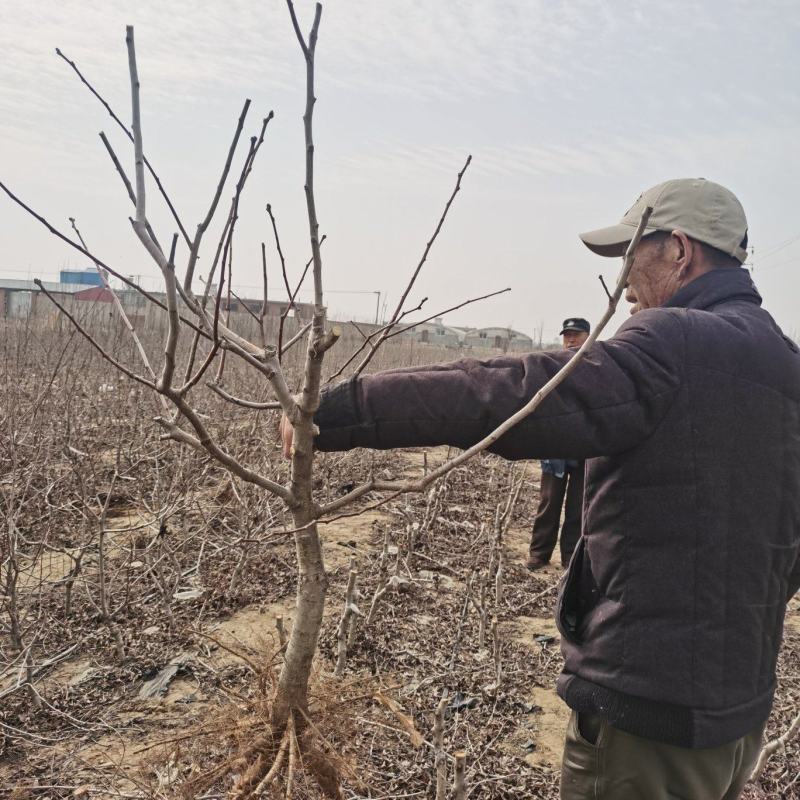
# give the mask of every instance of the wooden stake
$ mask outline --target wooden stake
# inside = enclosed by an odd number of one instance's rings
[[[499,626],[497,617],[494,617],[492,621],[493,653],[495,668],[495,684],[497,689],[499,690],[502,676],[501,655],[501,645],[499,631]]]
[[[455,763],[454,772],[454,800],[465,800],[466,796],[466,755],[464,751],[459,751],[454,754]]]
[[[478,643],[479,649],[485,648],[485,641],[486,625],[488,616],[487,599],[487,588],[488,574],[481,577],[479,592],[479,630]]]
[[[357,612],[355,591],[356,593],[357,571],[350,569],[344,607],[338,630],[337,638],[338,644],[338,654],[336,667],[334,675],[339,678],[343,675],[346,663],[349,625],[352,615]]]
[[[287,641],[287,636],[286,631],[284,625],[284,621],[282,616],[277,616],[275,620],[276,627],[278,634],[280,647],[283,649],[285,648]]]
[[[435,756],[436,788],[435,800],[446,800],[447,763],[444,748],[444,716],[448,703],[447,699],[443,698],[440,701],[436,709],[434,720],[433,733],[433,740]]]

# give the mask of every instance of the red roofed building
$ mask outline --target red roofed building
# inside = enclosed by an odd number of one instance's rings
[[[74,293],[73,296],[76,300],[99,302],[107,302],[109,303],[113,301],[111,290],[101,286],[96,286],[79,291]]]

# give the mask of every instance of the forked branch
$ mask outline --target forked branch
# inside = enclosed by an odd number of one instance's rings
[[[374,343],[370,336],[332,377],[337,378],[347,366],[362,352],[368,348],[367,353],[354,371],[353,376],[357,376],[365,369],[381,346],[389,336],[390,332],[407,313],[403,311],[407,299],[427,259],[431,249],[443,226],[453,201],[460,190],[463,177],[471,162],[473,156],[469,155],[462,169],[458,174],[454,188],[446,204],[442,214],[431,237],[427,243],[422,256],[406,286],[388,324],[382,328]]]
[[[73,70],[81,81],[104,107],[111,117],[125,133],[132,142],[134,138],[133,134],[117,116],[108,102],[101,96],[90,82],[86,79],[77,66],[75,62],[66,57],[60,49],[56,47],[56,54],[66,62]],[[172,203],[157,174],[147,159],[143,159],[145,163],[172,215],[186,243],[191,246],[191,241]]]
[[[785,748],[786,744],[800,732],[800,713],[794,719],[784,734],[769,742],[763,747],[760,753],[756,764],[750,776],[749,781],[753,782],[758,779],[771,755]]]

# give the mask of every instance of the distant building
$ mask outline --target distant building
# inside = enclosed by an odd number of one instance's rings
[[[75,293],[73,296],[75,300],[97,302],[102,302],[109,303],[113,302],[113,296],[111,291],[101,285],[90,288],[83,289]]]
[[[223,291],[221,310],[226,312],[251,314],[258,317],[261,311],[263,300],[232,297],[229,304],[227,294]],[[125,310],[141,311],[148,306],[148,299],[136,290],[126,286],[113,290]],[[82,287],[73,295],[76,301],[96,303],[111,303],[113,299],[112,292],[103,286],[99,285],[89,288]],[[307,323],[311,320],[314,308],[312,304],[302,303],[295,303],[289,317],[298,317]],[[279,317],[285,312],[288,305],[287,301],[271,301],[267,302],[267,317]],[[148,293],[163,303],[167,302],[164,291],[152,291]],[[216,294],[212,292],[209,298],[209,306],[211,309],[216,301]]]
[[[92,286],[102,286],[102,280],[96,268],[90,268],[83,270],[60,270],[60,282],[63,284]]]
[[[505,352],[527,352],[535,349],[533,339],[526,334],[506,327],[464,328],[446,325],[441,317],[437,317],[431,322],[421,323],[407,329],[402,335],[403,339],[412,339],[420,343],[435,344],[456,348],[460,347],[501,350]],[[365,336],[380,327],[360,322],[359,327]],[[405,326],[401,322],[399,329],[403,330]]]
[[[227,295],[222,300],[221,306],[222,310],[234,312],[241,311],[245,313],[249,310],[255,317],[260,315],[263,303],[261,299],[232,298],[228,307]],[[289,316],[299,318],[306,322],[310,322],[314,312],[314,304],[295,302]],[[267,317],[279,317],[283,315],[289,305],[288,301],[268,300],[266,312]]]
[[[505,352],[511,351],[518,352],[530,351],[534,349],[534,344],[531,337],[521,332],[510,328],[492,327],[472,329],[465,331],[464,342],[465,346],[476,348],[499,349]]]
[[[436,317],[433,322],[421,323],[408,330],[404,335],[420,342],[448,346],[457,347],[463,343],[463,339],[464,333],[461,329],[444,325],[442,318]]]
[[[101,319],[115,318],[115,311],[110,307],[115,293],[130,320],[135,326],[146,323],[150,311],[163,313],[138,291],[128,286],[116,288],[113,293],[104,286],[100,274],[93,270],[61,270],[61,282],[42,281],[43,288],[59,302],[77,311],[79,307],[89,311],[99,303],[95,313],[103,309]],[[401,322],[395,329],[401,339],[453,348],[497,350],[505,352],[526,352],[534,349],[534,342],[527,334],[506,327],[462,328],[446,325],[440,316],[432,320],[409,327]],[[57,311],[33,280],[0,279],[0,318],[21,319]],[[221,311],[259,317],[263,301],[259,299],[239,298],[231,297],[229,305],[227,293],[223,290]],[[289,316],[295,323],[304,324],[311,321],[314,311],[313,303],[296,303]],[[288,301],[269,300],[267,304],[267,317],[277,326],[277,320],[287,309]],[[383,325],[358,323],[358,328],[365,337],[381,329]],[[165,305],[167,299],[163,291],[151,291],[150,296]],[[209,300],[213,307],[216,297],[215,287],[212,285]]]
[[[37,308],[41,301],[50,303],[33,280],[0,278],[0,318],[13,318],[17,319],[26,318],[37,312]],[[43,288],[60,301],[73,296],[77,292],[86,288],[85,284],[71,284],[60,282],[42,281]]]

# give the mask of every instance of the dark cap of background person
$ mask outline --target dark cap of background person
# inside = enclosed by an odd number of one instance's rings
[[[566,331],[574,331],[590,333],[591,329],[590,323],[585,319],[572,317],[567,319],[563,322],[562,329],[559,335],[563,335]]]
[[[671,232],[678,229],[691,238],[705,244],[743,263],[747,255],[747,222],[742,205],[731,191],[720,185],[702,178],[670,180],[644,191],[618,224],[581,234],[580,238],[589,249],[602,256],[613,257],[623,256],[633,236],[645,207],[650,206],[653,210],[643,235],[647,236],[658,231]]]

